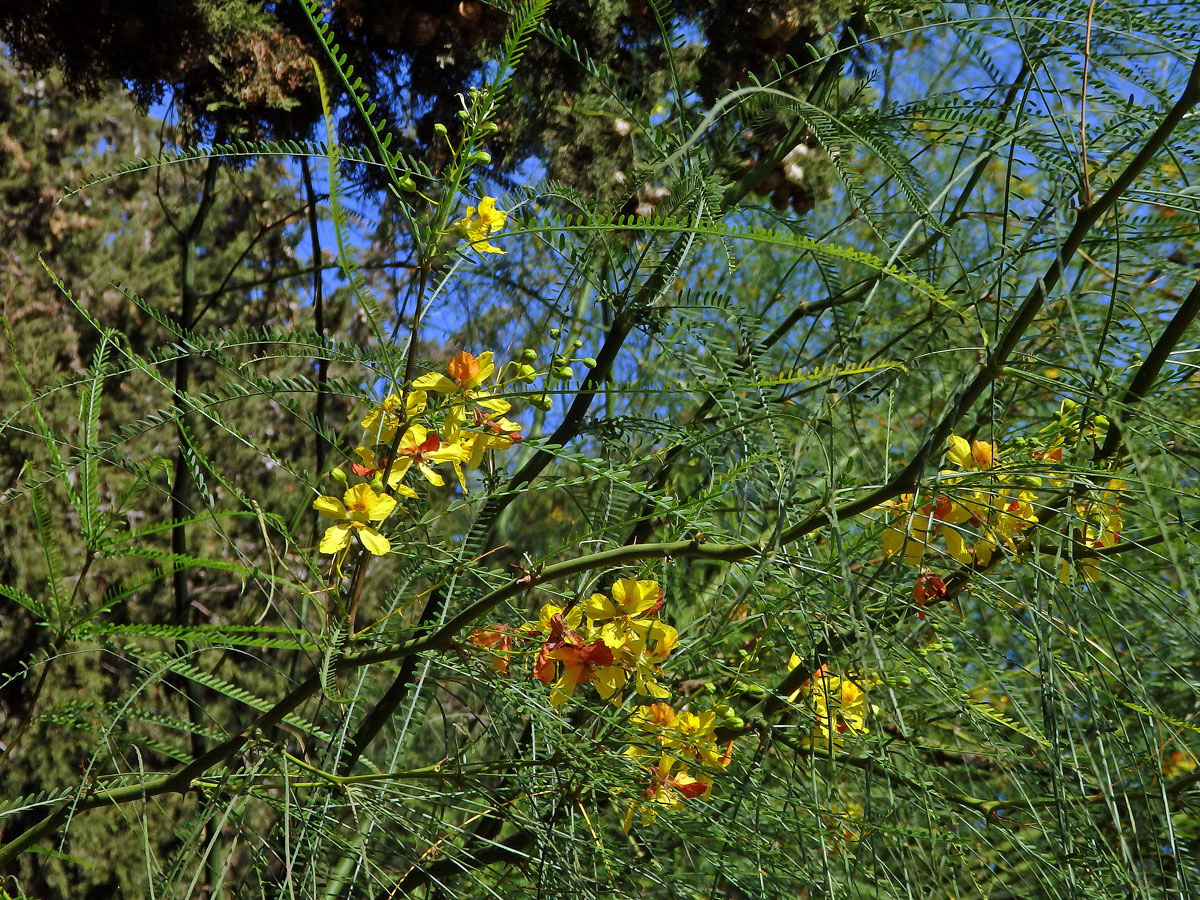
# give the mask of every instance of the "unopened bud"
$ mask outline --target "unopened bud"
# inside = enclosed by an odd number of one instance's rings
[[[574,378],[574,371],[569,367],[563,366],[556,369],[554,375],[560,379],[568,381]]]
[[[347,476],[344,470],[339,467],[336,467],[330,471],[330,476],[334,481],[344,485],[347,483]]]
[[[573,342],[573,346],[576,350],[583,346],[583,341],[580,339],[575,339]]]
[[[489,152],[481,150],[472,153],[468,159],[469,162],[476,162],[484,165],[488,164],[493,160]]]
[[[522,352],[520,357],[522,361],[530,363],[536,360],[537,356],[537,350],[530,348],[526,348]]]
[[[407,192],[414,192],[416,189],[416,183],[410,176],[406,175],[399,178],[397,182],[397,185],[400,190]]]
[[[498,125],[495,122],[489,121],[482,124],[479,130],[481,135],[488,136],[496,133],[500,130]]]
[[[516,378],[526,382],[531,382],[536,379],[537,375],[536,370],[532,366],[525,364],[518,364]]]
[[[547,411],[552,408],[553,404],[552,398],[549,395],[543,394],[531,398],[531,403],[536,407],[544,411]]]
[[[448,131],[445,125],[441,123],[435,123],[433,127],[434,131],[438,134],[444,136],[448,135]]]
[[[375,493],[383,493],[385,487],[381,478],[377,477],[371,481],[370,486]]]
[[[549,336],[554,339],[556,339],[560,336],[561,330],[558,328],[552,328],[549,332]]]
[[[595,358],[588,357],[583,359],[579,360],[584,366],[590,369],[595,368],[598,364]]]

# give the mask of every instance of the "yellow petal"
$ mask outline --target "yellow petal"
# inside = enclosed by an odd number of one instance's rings
[[[596,593],[583,603],[583,612],[591,619],[597,621],[612,618],[617,614],[617,609],[609,598],[602,594]]]
[[[345,519],[349,516],[346,507],[336,497],[328,496],[321,496],[313,502],[312,507],[323,516],[332,519]]]
[[[359,537],[366,549],[372,554],[376,556],[381,556],[387,554],[390,549],[390,543],[387,538],[375,529],[369,526],[364,526],[357,529]]]
[[[605,700],[612,698],[626,684],[627,676],[625,670],[615,666],[611,666],[603,668],[594,674],[592,681],[600,697]]]
[[[372,521],[381,521],[391,514],[394,510],[396,506],[396,502],[394,498],[385,494],[377,495],[371,507],[368,511],[368,518]]]
[[[957,435],[950,435],[946,456],[947,460],[961,469],[969,469],[973,467],[974,459],[971,451],[971,447],[967,440]]]
[[[495,371],[494,356],[493,351],[485,351],[476,358],[479,365],[479,372],[463,386],[469,388],[475,388],[486,380]]]
[[[446,376],[440,373],[430,373],[419,377],[413,383],[413,387],[423,391],[431,390],[443,394],[453,393],[458,390],[458,386]]]
[[[432,484],[439,487],[444,485],[444,478],[426,463],[419,463],[418,468],[422,475]]]
[[[318,549],[322,553],[337,553],[346,547],[350,542],[350,534],[352,529],[349,523],[345,522],[333,525],[326,529]]]

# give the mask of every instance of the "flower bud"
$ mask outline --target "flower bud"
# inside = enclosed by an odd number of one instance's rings
[[[583,346],[583,341],[580,339],[575,339],[572,344],[573,348],[578,349]]]
[[[533,367],[526,364],[520,364],[517,366],[516,379],[529,383],[536,379],[537,373]]]
[[[330,471],[330,477],[336,482],[343,485],[347,484],[347,476],[344,470],[339,467],[337,467]]]
[[[555,369],[554,373],[557,378],[567,381],[574,379],[574,371],[569,367],[563,366]]]
[[[536,407],[544,411],[547,411],[552,408],[553,404],[552,398],[549,395],[543,394],[531,398],[530,402]]]
[[[520,355],[521,360],[528,363],[535,361],[537,357],[537,350],[530,348],[525,348]]]
[[[557,339],[560,335],[562,331],[558,328],[552,328],[549,332],[549,336],[554,339]]]
[[[590,369],[595,368],[598,364],[595,358],[588,357],[583,359],[579,360],[584,366]]]
[[[416,191],[416,183],[410,176],[406,175],[398,179],[397,186],[400,190],[407,192],[412,192]]]
[[[385,488],[382,478],[377,477],[370,482],[371,489],[378,493],[383,493]]]
[[[479,130],[481,135],[488,136],[496,133],[500,130],[498,125],[495,122],[489,121],[482,124]]]
[[[476,162],[485,165],[489,164],[492,160],[490,153],[483,150],[472,153],[468,159],[468,162]]]
[[[438,134],[443,136],[447,136],[448,131],[445,125],[441,123],[435,123],[433,127],[434,131]]]

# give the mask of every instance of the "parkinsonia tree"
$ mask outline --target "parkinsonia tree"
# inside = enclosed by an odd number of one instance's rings
[[[44,867],[103,863],[106,851],[71,839],[90,815],[109,815],[141,846],[153,895],[389,896],[1068,897],[1186,896],[1196,890],[1198,594],[1194,571],[1200,426],[1189,337],[1199,305],[1195,176],[1200,73],[1194,24],[1111,4],[1007,8],[1002,16],[929,6],[919,19],[878,13],[875,82],[839,82],[843,46],[813,47],[832,74],[808,97],[786,89],[788,69],[705,105],[687,56],[689,26],[656,1],[641,10],[661,28],[662,94],[642,99],[543,20],[545,2],[514,9],[494,66],[460,92],[456,121],[439,124],[437,165],[392,150],[392,136],[314,2],[305,7],[326,54],[313,68],[329,121],[327,144],[229,144],[132,164],[71,189],[69,204],[136,170],[202,165],[201,216],[220,167],[253,156],[299,156],[310,201],[318,162],[331,230],[311,219],[314,254],[332,230],[354,325],[330,329],[320,291],[302,308],[317,327],[200,329],[186,291],[171,310],[127,286],[126,301],[170,335],[166,346],[144,351],[81,301],[47,255],[46,276],[96,336],[91,365],[53,385],[32,385],[4,429],[41,436],[41,448],[6,488],[5,503],[31,507],[43,576],[0,588],[44,633],[22,677],[37,682],[61,656],[93,653],[128,674],[120,692],[39,706],[36,693],[4,752],[20,756],[28,734],[94,729],[94,747],[73,784],[5,800],[4,869],[31,885]],[[559,49],[595,81],[597,110],[631,146],[624,198],[598,200],[554,182],[488,189],[489,142],[503,127],[523,49],[532,41]],[[367,167],[389,188],[379,213],[410,254],[403,277],[390,281],[360,269],[348,178]],[[109,386],[136,378],[164,401],[129,420],[112,417]],[[810,219],[788,217],[789,185],[819,180],[833,185]],[[330,111],[346,105],[359,115],[370,146],[339,146]],[[138,618],[137,592],[167,580],[175,605],[159,619]],[[304,450],[271,442],[275,420],[313,432]],[[107,587],[91,583],[114,560],[146,563]],[[57,430],[44,413],[69,401],[79,421]],[[772,147],[749,145],[764,122],[784,138]],[[156,433],[173,456],[158,451],[128,452]],[[184,240],[184,274],[204,248]]]

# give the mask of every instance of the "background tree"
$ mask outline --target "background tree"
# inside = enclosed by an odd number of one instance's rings
[[[707,86],[700,16],[648,7],[663,35],[631,50],[662,93],[629,91],[629,73],[594,64],[587,115],[629,142],[624,198],[596,169],[573,188],[553,181],[514,186],[490,213],[487,146],[504,141],[506,111],[539,96],[506,76],[561,42],[533,3],[515,14],[493,65],[461,89],[464,114],[418,158],[336,148],[298,173],[298,217],[325,193],[345,276],[327,323],[323,288],[295,305],[300,328],[250,330],[184,314],[222,186],[252,174],[210,165],[230,149],[201,154],[175,259],[178,306],[122,295],[185,353],[126,342],[84,301],[74,308],[98,348],[86,372],[17,402],[5,432],[42,436],[5,498],[32,518],[40,561],[20,560],[4,594],[26,610],[28,685],[82,649],[114,669],[111,705],[34,696],[18,714],[46,733],[100,726],[84,778],[46,796],[15,800],[0,859],[19,868],[25,890],[61,891],[79,864],[35,851],[52,841],[68,856],[94,852],[80,830],[107,813],[141,836],[144,870],[103,872],[127,887],[149,876],[157,892],[327,896],[459,895],[850,896],[1171,896],[1192,890],[1195,841],[1194,379],[1183,353],[1200,300],[1193,269],[1194,29],[1177,10],[1149,19],[1130,6],[968,15],[957,7],[925,10],[921,21],[879,14],[871,87],[834,77],[845,55],[830,46],[815,69],[793,66],[733,94]],[[351,535],[347,556],[328,556],[346,519],[331,464],[341,462],[388,554]],[[172,586],[152,607],[97,587],[112,557]],[[141,529],[112,517],[127,506],[99,490],[99,471],[115,485],[165,479]],[[342,156],[392,187],[384,211],[346,197]],[[492,442],[459,488],[450,464],[455,416],[467,440]],[[152,388],[149,411],[127,412],[104,398],[127,372]],[[792,189],[821,170],[839,186],[802,221]],[[387,439],[368,434],[420,389],[429,393]],[[416,462],[393,489],[377,459],[404,449]],[[56,553],[70,554],[80,592],[58,585]],[[524,441],[482,404],[502,393]],[[177,844],[161,848],[152,814],[177,823]],[[427,486],[416,463],[440,464],[448,486]],[[69,203],[124,181],[100,177]],[[126,424],[169,452],[126,440]],[[50,260],[60,290],[82,296]]]

